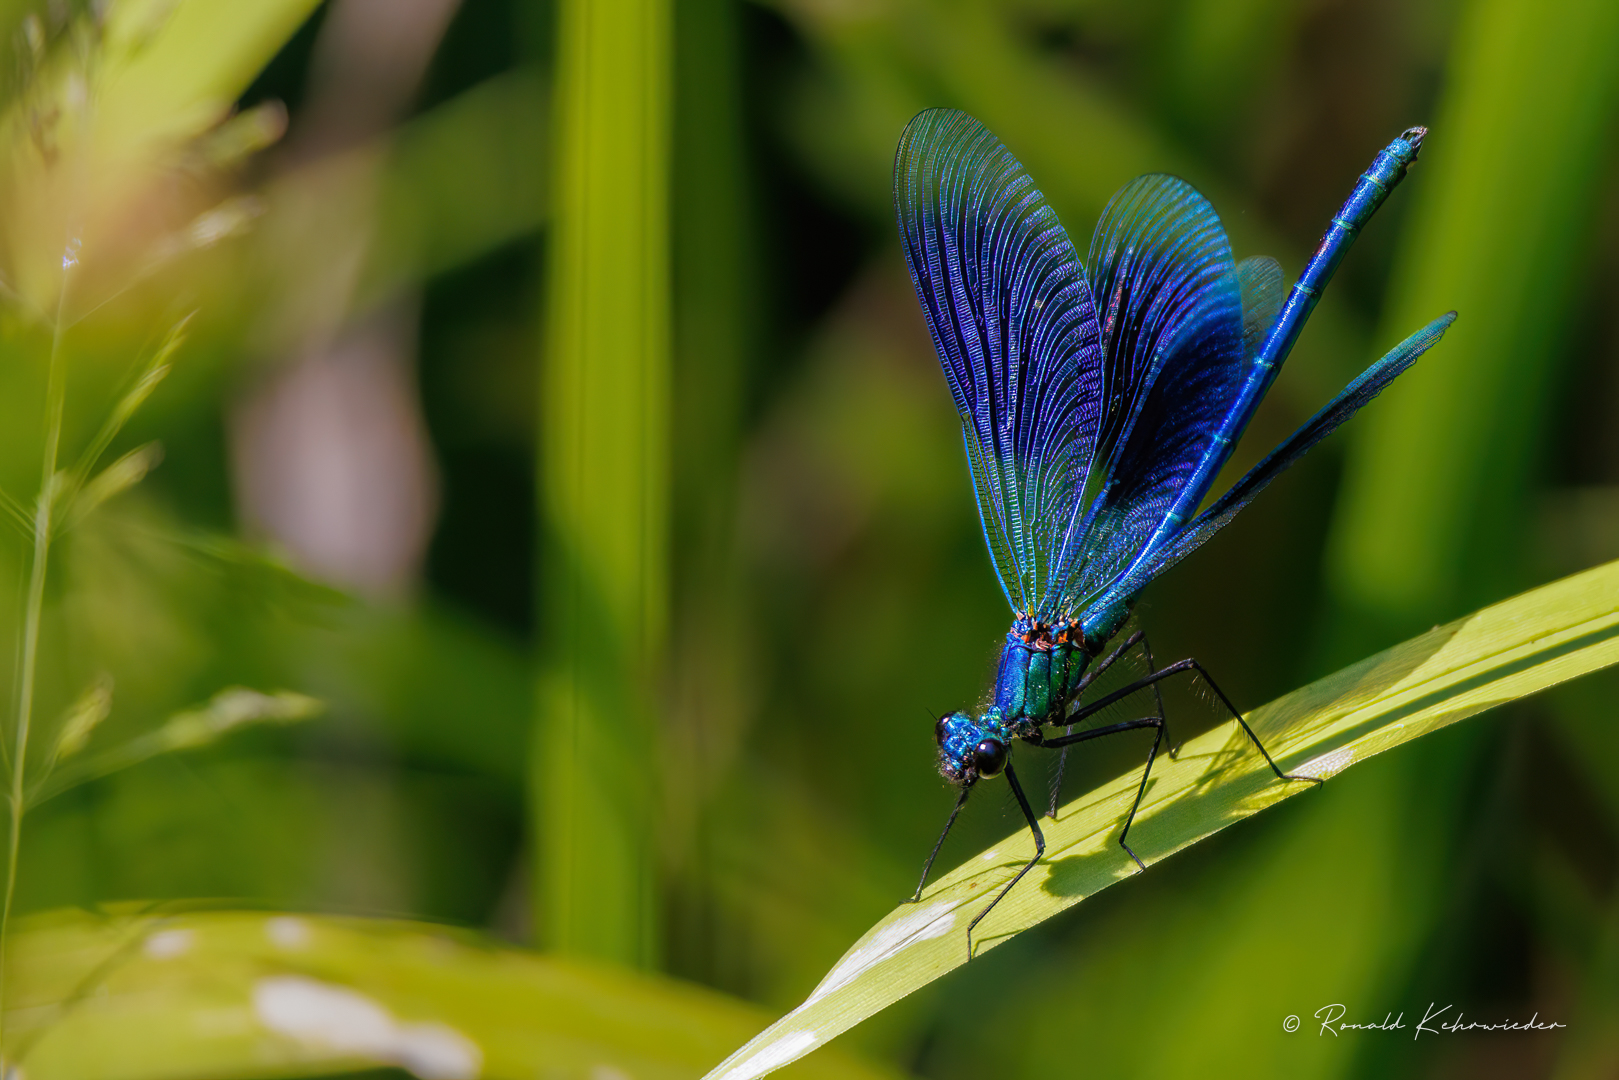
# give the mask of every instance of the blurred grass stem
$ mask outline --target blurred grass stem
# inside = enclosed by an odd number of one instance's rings
[[[69,263],[65,261],[48,363],[45,436],[40,488],[34,511],[31,561],[18,684],[16,737],[11,757],[11,781],[8,795],[9,830],[4,900],[0,907],[0,1069],[4,1069],[5,1034],[3,1029],[7,935],[16,886],[22,821],[25,810],[25,775],[27,746],[30,732],[37,664],[39,634],[53,520],[55,477],[63,420],[65,396],[62,344]]]
[[[575,0],[559,7],[554,223],[540,395],[541,621],[542,659],[531,776],[539,868],[535,920],[551,948],[646,967],[657,963],[657,837],[661,739],[659,687],[668,635],[670,462],[669,82],[671,5],[664,0]]]

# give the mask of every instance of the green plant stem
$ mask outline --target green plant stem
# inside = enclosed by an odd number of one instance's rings
[[[568,0],[559,9],[554,226],[550,233],[546,343],[540,379],[541,665],[530,783],[537,849],[536,925],[551,948],[648,968],[657,964],[660,757],[659,684],[668,637],[670,298],[668,199],[670,16],[668,0]]]
[[[9,794],[9,832],[4,897],[0,907],[0,1068],[4,1068],[4,1001],[7,934],[16,886],[22,822],[24,811],[26,753],[31,724],[39,636],[52,525],[56,465],[58,457],[65,400],[65,376],[62,358],[62,307],[66,293],[65,281],[56,317],[48,368],[46,403],[47,420],[40,487],[33,518],[33,545],[18,685],[16,737],[12,755],[12,773]]]

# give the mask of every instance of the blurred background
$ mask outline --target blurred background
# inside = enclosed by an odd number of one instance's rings
[[[1244,709],[1511,593],[1619,556],[1619,8],[1605,0],[880,0],[602,0],[395,0],[10,2],[6,75],[0,486],[25,511],[37,493],[52,326],[68,365],[63,460],[72,462],[171,326],[194,311],[168,378],[114,442],[113,455],[155,443],[145,481],[85,518],[52,550],[35,711],[45,741],[90,685],[112,693],[94,744],[117,747],[228,685],[295,689],[327,703],[319,720],[251,730],[78,786],[30,814],[21,853],[18,911],[158,900],[424,918],[683,978],[784,1012],[912,885],[953,799],[933,769],[932,716],[979,699],[1009,614],[984,553],[954,415],[895,240],[889,170],[903,123],[927,105],[970,110],[1024,162],[1081,248],[1111,192],[1142,171],[1182,174],[1212,198],[1241,257],[1270,253],[1293,276],[1366,163],[1405,126],[1430,126],[1422,158],[1347,259],[1231,465],[1236,476],[1396,341],[1449,308],[1461,316],[1445,343],[1202,550],[1149,588],[1136,616],[1161,661],[1197,656]],[[1050,921],[855,1029],[840,1044],[914,1076],[1611,1076],[1619,1074],[1619,682],[1610,672],[1489,714],[1368,763]],[[1473,1018],[1541,1016],[1563,1031],[1429,1038],[1284,1036],[1280,1020],[1340,1001],[1362,1021],[1450,1002]],[[940,858],[945,867],[1022,826],[1003,788],[973,802]],[[25,528],[0,536],[8,646],[18,638],[29,551]],[[1070,794],[1138,764],[1145,739],[1071,761]],[[1221,719],[1190,693],[1170,701],[1182,739]]]

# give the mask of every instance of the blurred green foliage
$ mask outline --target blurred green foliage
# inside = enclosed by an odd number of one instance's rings
[[[1231,466],[1245,469],[1396,337],[1436,310],[1461,310],[1452,338],[1205,548],[1150,589],[1139,617],[1161,659],[1195,654],[1245,708],[1509,593],[1619,555],[1619,341],[1608,313],[1619,282],[1613,5],[1596,1],[1011,0],[625,4],[638,25],[590,41],[597,62],[637,84],[636,115],[595,116],[577,100],[582,43],[541,0],[11,2],[0,6],[6,49],[0,332],[0,482],[7,523],[36,509],[53,314],[63,304],[64,464],[76,461],[176,323],[195,311],[166,377],[107,448],[130,480],[58,539],[43,596],[33,766],[72,728],[66,764],[129,751],[228,687],[296,691],[325,703],[320,719],[240,731],[61,792],[26,819],[18,910],[181,900],[449,921],[518,942],[557,942],[556,807],[607,806],[625,826],[614,846],[592,847],[588,820],[568,830],[582,859],[631,850],[638,898],[572,896],[586,917],[637,922],[631,947],[572,942],[783,1011],[800,1001],[851,942],[907,892],[951,801],[932,770],[931,716],[981,695],[1006,613],[982,550],[953,415],[893,239],[888,173],[899,128],[923,105],[973,111],[1026,163],[1080,244],[1110,193],[1137,172],[1177,171],[1209,193],[1242,255],[1273,253],[1293,273],[1361,168],[1403,126],[1430,124],[1423,160],[1355,247]],[[1609,674],[1515,705],[1376,761],[1027,933],[850,1032],[847,1048],[923,1076],[1244,1074],[1606,1076],[1619,1067],[1619,740]],[[596,514],[609,486],[643,485],[618,516],[560,537],[554,450],[570,416],[556,373],[592,363],[558,305],[590,289],[614,302],[624,376],[644,379],[641,412],[596,444],[633,468],[574,476],[573,508]],[[1473,1017],[1554,1019],[1559,1032],[1433,1039],[1283,1034],[1280,1020],[1340,1001],[1364,1019],[1450,1001]],[[571,772],[535,672],[572,655],[603,664],[591,677],[631,700],[589,715],[599,769]],[[0,528],[1,646],[18,647],[30,551],[28,528]],[[984,798],[952,835],[946,864],[1017,830],[1016,808]],[[581,189],[582,145],[667,139],[654,169],[614,165]],[[563,619],[564,538],[618,596]],[[1071,764],[1072,792],[1132,767],[1145,748],[1124,744]],[[567,239],[588,201],[604,223],[641,237],[634,252]],[[1169,700],[1183,736],[1216,722],[1208,702],[1186,693]],[[573,258],[596,261],[592,280],[559,277]],[[1317,1038],[1303,1067],[1283,1040]]]

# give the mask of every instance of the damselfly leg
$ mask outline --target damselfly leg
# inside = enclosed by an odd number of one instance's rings
[[[916,891],[907,902],[913,903],[918,902],[933,864],[947,836],[965,804],[971,790],[971,785],[964,785],[956,803],[941,833],[925,863]]]
[[[1237,721],[1278,778],[1287,781],[1307,781],[1320,785],[1323,781],[1318,778],[1286,774],[1278,767],[1265,747],[1224,692],[1195,659],[1188,658],[1156,671],[1073,712],[1066,734],[1048,737],[1025,736],[1026,741],[1048,748],[1064,748],[1088,740],[1127,731],[1150,727],[1156,729],[1155,740],[1149,752],[1135,799],[1120,834],[1119,843],[1143,872],[1146,866],[1126,841],[1143,799],[1154,761],[1167,730],[1158,683],[1172,675],[1187,674],[1203,680]],[[1157,716],[1116,723],[1090,731],[1074,733],[1072,729],[1074,723],[1146,688],[1154,689],[1158,712]],[[1129,647],[1141,636],[1138,632],[1121,649]]]
[[[1084,732],[1066,734],[1049,738],[1029,739],[1033,744],[1049,748],[1062,748],[1089,740],[1127,731],[1149,728],[1156,729],[1155,739],[1149,752],[1135,799],[1119,838],[1119,844],[1131,857],[1142,872],[1147,868],[1127,842],[1128,833],[1142,801],[1153,764],[1167,729],[1167,724],[1162,716],[1157,716],[1121,722]]]
[[[1037,817],[1023,791],[1009,759],[1005,766],[1005,775],[1032,832],[1036,848],[1035,854],[997,894],[993,900],[972,920],[967,929],[967,948],[969,961],[973,955],[972,933],[975,928],[1029,871],[1043,858],[1045,851],[1045,842]]]
[[[1070,724],[1077,722],[1130,695],[1172,676],[1189,673],[1195,678],[1201,678],[1239,724],[1277,777],[1285,781],[1307,781],[1318,785],[1324,782],[1318,778],[1284,773],[1276,764],[1263,744],[1228,697],[1196,659],[1188,658],[1171,664],[1109,694],[1075,711],[1068,719]],[[1047,746],[1056,744],[1056,739],[1044,740]]]
[[[1081,679],[1074,692],[1074,703],[1080,701],[1085,690],[1101,676],[1130,649],[1139,645],[1145,660],[1149,675],[1155,671],[1154,660],[1144,632],[1139,629],[1126,639],[1120,646],[1090,669]],[[1047,816],[1056,820],[1066,765],[1067,750],[1065,745],[1060,754],[1050,789],[1050,800]],[[1156,683],[1151,685],[1155,695],[1156,714],[1161,720],[1165,716],[1161,692]],[[1072,717],[1065,727],[1065,734],[1072,735],[1077,717]],[[1170,757],[1175,757],[1177,747],[1171,746]]]

